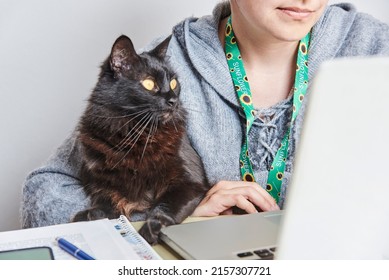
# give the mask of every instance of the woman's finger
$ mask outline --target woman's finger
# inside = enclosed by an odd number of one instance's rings
[[[258,184],[254,182],[236,181],[220,181],[211,188],[208,192],[205,199],[209,199],[209,197],[219,192],[225,193],[230,190],[237,189],[243,189],[250,193],[250,199],[254,204],[262,209],[262,210],[267,211],[274,210],[278,210],[279,208],[274,199],[269,193]]]
[[[234,184],[224,184],[222,188],[218,184],[217,190],[207,194],[207,195],[195,210],[193,214],[195,216],[214,216],[222,214],[231,213],[230,209],[235,206],[240,208],[249,213],[253,213],[257,212],[255,205],[264,211],[278,210],[279,209],[273,198],[266,192],[259,191],[254,188],[260,188],[259,185],[249,187],[244,184],[232,183]]]

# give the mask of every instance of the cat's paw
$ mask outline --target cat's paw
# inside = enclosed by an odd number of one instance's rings
[[[108,217],[107,213],[103,210],[99,208],[91,208],[84,210],[80,211],[73,217],[71,221],[73,222],[82,221],[89,221],[101,219],[106,218]]]
[[[139,232],[142,236],[149,244],[154,245],[158,244],[159,242],[159,234],[162,228],[162,227],[167,226],[173,224],[175,224],[174,220],[167,216],[159,216],[158,218],[156,217],[151,217],[147,219],[145,223],[141,228]]]
[[[158,238],[160,230],[161,230],[162,226],[161,222],[157,219],[147,219],[145,223],[141,228],[139,231],[139,233],[150,245],[154,245],[158,244],[159,240]]]

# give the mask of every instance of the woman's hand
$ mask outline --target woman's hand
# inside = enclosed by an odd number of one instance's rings
[[[256,206],[265,211],[279,210],[279,208],[272,196],[258,184],[253,182],[237,181],[220,181],[211,188],[207,193],[204,199],[202,200],[193,213],[192,216],[216,216],[222,214],[232,214],[232,207],[235,206],[249,213],[254,213],[258,212],[255,207]]]

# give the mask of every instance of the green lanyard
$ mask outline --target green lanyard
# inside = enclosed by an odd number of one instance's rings
[[[245,181],[255,182],[254,174],[249,157],[248,147],[249,131],[255,119],[255,111],[253,106],[250,88],[244,67],[243,62],[234,33],[232,27],[230,16],[225,27],[225,50],[227,61],[238,98],[246,116],[246,122],[245,141],[242,147],[240,155],[240,168],[242,179]],[[307,90],[308,82],[308,48],[310,37],[310,32],[300,41],[298,50],[296,72],[294,85],[293,110],[291,124],[274,159],[269,172],[266,189],[278,203],[279,200],[282,182],[284,176],[285,166],[288,151],[289,137],[292,124],[296,118]]]

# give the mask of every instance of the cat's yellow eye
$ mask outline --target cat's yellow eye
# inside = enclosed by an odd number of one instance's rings
[[[177,80],[176,79],[172,79],[170,82],[170,87],[173,91],[177,86]]]
[[[146,79],[142,81],[142,86],[146,89],[150,91],[152,91],[155,87],[155,82],[151,79]]]

